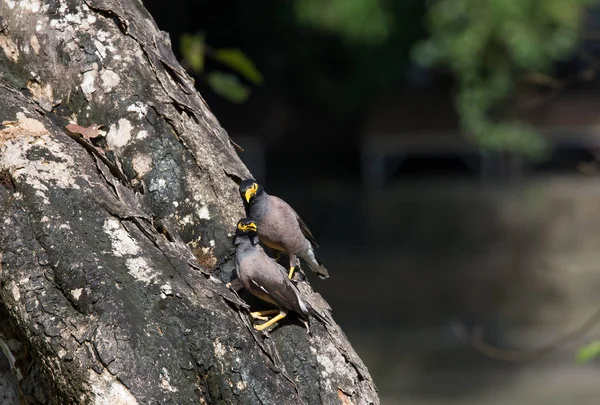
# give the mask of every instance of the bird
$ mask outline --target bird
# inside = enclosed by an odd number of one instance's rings
[[[257,224],[253,219],[243,218],[238,222],[234,240],[235,250],[234,258],[237,278],[242,286],[255,296],[275,306],[279,309],[253,312],[250,314],[253,318],[266,321],[258,325],[253,325],[256,330],[261,331],[282,319],[291,311],[298,313],[301,317],[309,333],[308,321],[310,315],[315,317],[325,324],[331,325],[327,318],[317,310],[306,300],[293,282],[288,278],[286,269],[266,254],[260,245],[257,233]],[[264,315],[271,315],[278,314],[270,319]]]
[[[295,268],[299,263],[298,257],[303,259],[308,265],[322,280],[329,277],[328,271],[315,255],[314,249],[318,247],[313,235],[304,222],[290,205],[280,198],[268,194],[260,184],[254,179],[248,179],[241,182],[239,186],[239,191],[242,198],[247,217],[253,219],[258,224],[258,237],[263,244],[272,249],[285,252],[289,255],[289,269],[288,278],[292,278]]]

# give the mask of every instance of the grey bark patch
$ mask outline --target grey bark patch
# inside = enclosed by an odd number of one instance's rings
[[[33,161],[44,160],[42,161],[59,162],[65,163],[68,161],[58,156],[53,155],[48,149],[38,146],[34,146],[27,150],[25,155],[26,159]]]

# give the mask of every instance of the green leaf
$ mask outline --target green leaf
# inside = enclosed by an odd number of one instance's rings
[[[236,71],[254,84],[257,85],[261,85],[264,81],[263,77],[254,64],[240,49],[230,48],[220,49],[215,52],[213,58]]]
[[[217,71],[212,71],[206,76],[207,82],[214,92],[230,101],[234,103],[241,104],[247,100],[251,92],[249,88],[241,83],[235,75],[228,73]]]
[[[412,48],[411,53],[412,59],[418,64],[425,67],[431,67],[438,63],[442,56],[442,54],[438,46],[435,42],[431,41],[420,41]]]
[[[596,340],[588,344],[580,347],[577,353],[576,358],[577,363],[582,364],[586,363],[599,356],[600,354],[600,340]]]
[[[368,44],[381,44],[389,37],[394,21],[390,15],[388,7],[385,7],[382,0],[298,0],[293,3],[297,17],[300,21],[325,30],[341,35],[346,38],[356,42]]]
[[[204,67],[205,45],[205,38],[204,34],[197,34],[193,35],[189,34],[183,34],[180,40],[180,50],[183,57],[194,73],[199,73],[203,71]]]

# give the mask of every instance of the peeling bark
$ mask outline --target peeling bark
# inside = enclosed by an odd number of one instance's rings
[[[339,328],[312,323],[312,336],[292,317],[267,335],[253,331],[245,302],[224,286],[233,272],[231,233],[243,211],[235,181],[250,176],[227,136],[174,57],[168,36],[159,30],[140,2],[121,0],[70,1],[0,0],[0,223],[0,348],[0,400],[18,398],[25,403],[170,404],[378,404],[376,390],[367,370]],[[65,130],[69,122],[84,127],[104,125],[101,135],[92,139]],[[298,285],[318,307],[328,306],[303,280]]]

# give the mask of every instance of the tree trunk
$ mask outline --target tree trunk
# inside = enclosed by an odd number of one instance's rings
[[[237,156],[228,137],[174,57],[168,36],[159,30],[139,0],[5,0],[0,3],[0,224],[0,349],[0,400],[7,404],[17,397],[24,403],[171,404],[375,404],[379,402],[371,377],[339,328],[311,322],[312,336],[292,317],[267,335],[253,331],[245,302],[224,286],[234,271],[231,235],[243,211],[235,182],[250,175]],[[298,285],[321,309],[327,305],[304,281]],[[106,126],[100,133],[92,125]]]

